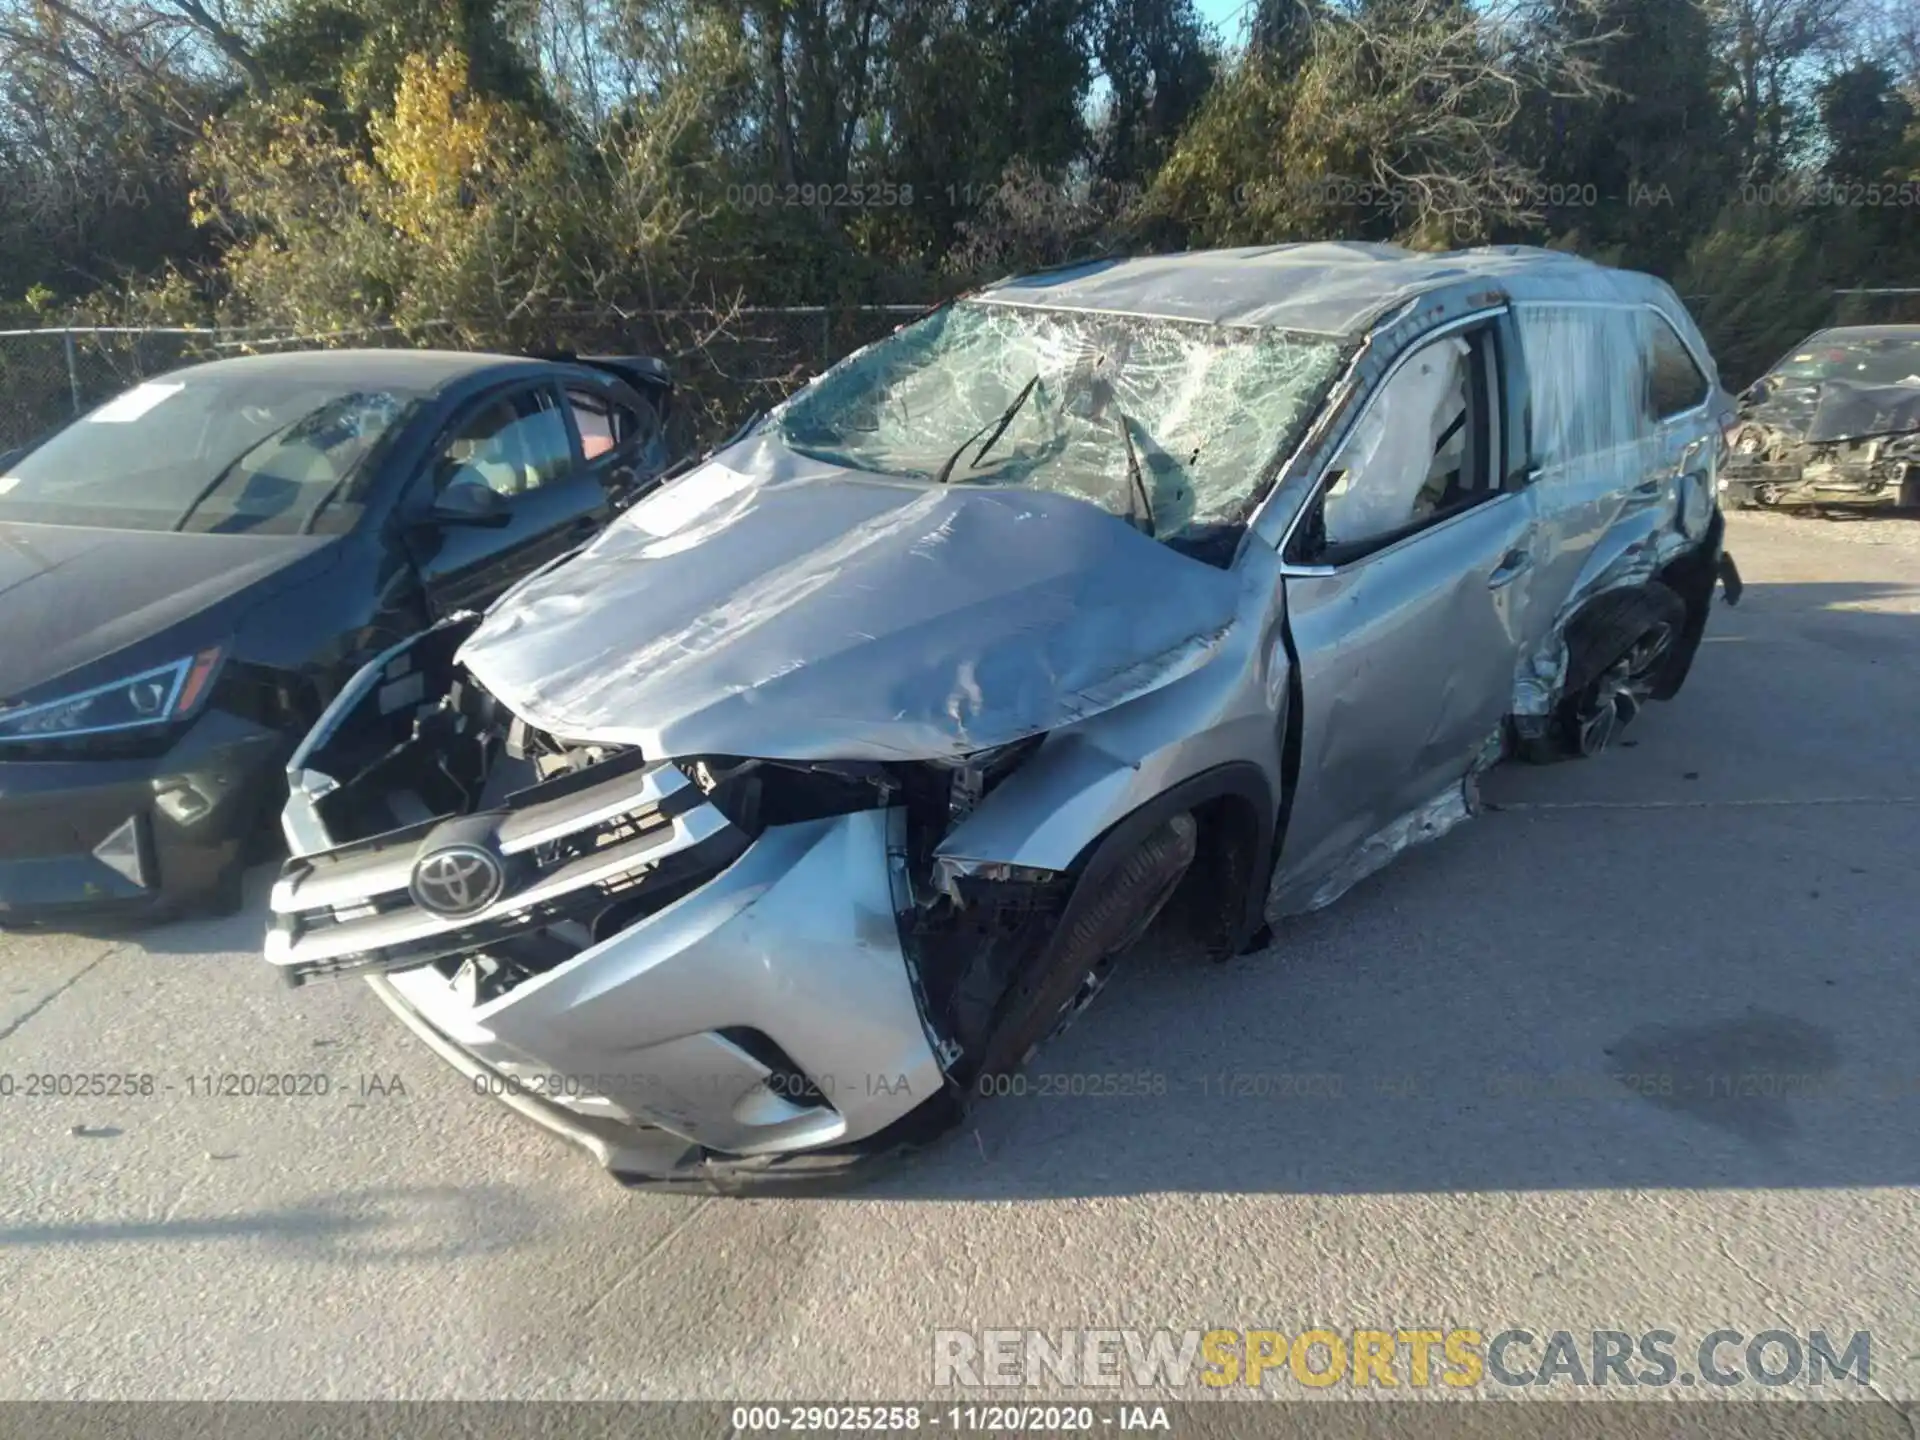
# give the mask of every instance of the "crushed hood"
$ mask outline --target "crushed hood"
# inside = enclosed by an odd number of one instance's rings
[[[485,687],[536,727],[570,738],[634,744],[651,756],[733,755],[775,759],[932,759],[992,748],[1097,712],[1190,673],[1221,643],[1236,608],[1236,575],[1178,554],[1090,504],[1055,492],[905,482],[805,463],[768,441],[749,440],[636,505],[578,556],[503,597],[458,656]]]
[[[1802,441],[1819,402],[1819,382],[1800,381],[1796,382],[1777,382],[1769,386],[1763,398],[1741,405],[1740,421],[1761,425],[1791,440]]]
[[[1913,432],[1920,427],[1920,386],[1900,384],[1868,384],[1836,378],[1821,380],[1784,379],[1771,385],[1765,397],[1742,408],[1741,420],[1759,424],[1793,441],[1806,444],[1825,444]]]
[[[1842,380],[1827,380],[1822,386],[1817,407],[1813,413],[1804,438],[1811,444],[1905,433],[1920,429],[1920,385],[1898,384],[1866,384]]]

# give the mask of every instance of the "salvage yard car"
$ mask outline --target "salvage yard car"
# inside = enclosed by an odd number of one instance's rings
[[[1872,505],[1920,506],[1920,324],[1828,329],[1807,338],[1742,394],[1727,467],[1721,483],[1724,502],[1743,507],[1802,507]]]
[[[627,1182],[739,1190],[825,1182],[935,1133],[1082,1010],[1149,925],[1179,925],[1221,959],[1264,943],[1269,920],[1324,905],[1410,844],[1442,833],[1473,810],[1476,773],[1512,748],[1541,759],[1594,754],[1644,704],[1681,688],[1720,580],[1738,598],[1715,495],[1724,395],[1697,329],[1664,283],[1549,252],[1513,247],[1424,256],[1384,245],[1317,244],[1097,262],[993,284],[845,359],[704,463],[634,507],[581,553],[519,585],[486,614],[449,618],[366,667],[294,755],[285,825],[294,854],[273,891],[266,957],[291,983],[362,974],[420,1039],[489,1093],[584,1147]]]
[[[138,385],[0,464],[0,924],[156,916],[236,905],[251,839],[271,835],[285,797],[284,768],[296,742],[366,659],[443,615],[480,604],[588,537],[662,471],[670,385],[654,360],[572,363],[482,354],[370,350],[237,358],[188,367]]]

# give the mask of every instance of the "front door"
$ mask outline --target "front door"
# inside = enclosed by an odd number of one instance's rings
[[[436,616],[460,609],[483,609],[509,586],[591,538],[612,514],[602,479],[584,465],[558,389],[542,382],[490,394],[469,407],[444,433],[421,481],[412,540],[417,565]],[[432,519],[432,506],[456,486],[477,486],[493,491],[500,501],[492,523],[443,522]]]
[[[1416,347],[1379,386],[1332,464],[1289,545],[1284,586],[1289,625],[1300,669],[1301,761],[1277,878],[1288,909],[1316,902],[1319,883],[1355,857],[1363,843],[1443,793],[1468,772],[1510,707],[1516,661],[1516,601],[1535,562],[1528,545],[1534,522],[1525,491],[1502,491],[1495,458],[1501,451],[1495,331],[1490,322]]]

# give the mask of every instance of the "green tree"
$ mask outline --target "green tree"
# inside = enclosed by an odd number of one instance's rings
[[[1096,24],[1095,59],[1107,91],[1106,109],[1096,136],[1094,169],[1103,179],[1126,186],[1149,180],[1214,82],[1217,62],[1191,0],[1104,0]]]
[[[1208,244],[1339,237],[1401,240],[1423,246],[1472,243],[1530,225],[1539,218],[1531,197],[1536,172],[1522,151],[1522,97],[1535,90],[1587,93],[1592,86],[1584,56],[1532,25],[1524,9],[1452,0],[1376,0],[1348,12],[1317,12],[1299,55],[1255,45],[1215,87],[1160,174],[1146,207],[1146,222]]]
[[[1669,275],[1682,262],[1692,237],[1713,220],[1730,194],[1733,165],[1710,41],[1710,16],[1697,0],[1553,0],[1539,21],[1552,43],[1588,62],[1590,83],[1585,95],[1536,91],[1527,107],[1525,156],[1542,181],[1545,210],[1540,223],[1567,247],[1603,253],[1638,267]]]

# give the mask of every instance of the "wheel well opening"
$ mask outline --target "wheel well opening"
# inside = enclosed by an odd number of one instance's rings
[[[1242,795],[1230,791],[1191,807],[1197,829],[1195,857],[1154,929],[1198,942],[1212,958],[1232,953],[1247,911],[1249,885],[1254,885],[1260,829],[1254,806]]]

